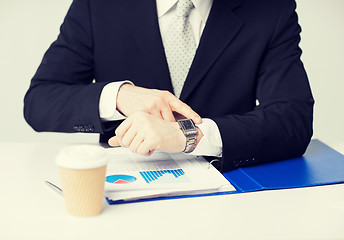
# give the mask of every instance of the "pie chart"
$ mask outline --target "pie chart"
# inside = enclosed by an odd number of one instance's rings
[[[116,184],[122,184],[131,183],[137,180],[137,178],[133,176],[127,175],[111,175],[106,177],[106,182]]]

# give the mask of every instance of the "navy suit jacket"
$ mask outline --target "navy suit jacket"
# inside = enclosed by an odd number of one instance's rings
[[[300,59],[301,51],[298,46],[300,39],[300,28],[295,10],[296,5],[294,0],[214,0],[214,2],[193,62],[181,94],[180,99],[193,108],[200,116],[213,119],[219,127],[223,143],[222,170],[225,171],[251,164],[285,159],[303,155],[312,135],[313,100],[307,77],[302,63]],[[99,99],[103,86],[113,81],[131,80],[135,85],[148,88],[166,90],[173,92],[168,68],[159,29],[155,0],[74,0],[62,25],[59,37],[48,49],[33,79],[25,97],[24,112],[25,119],[37,131],[76,132],[96,132],[101,134],[100,141],[105,141],[112,136],[120,121],[102,122],[99,116]],[[260,104],[256,107],[256,98]]]

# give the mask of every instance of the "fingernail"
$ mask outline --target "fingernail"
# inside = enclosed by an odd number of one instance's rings
[[[117,146],[118,144],[118,142],[116,138],[114,137],[113,137],[108,140],[108,144],[111,146]]]

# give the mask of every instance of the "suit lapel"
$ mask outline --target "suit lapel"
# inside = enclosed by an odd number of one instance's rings
[[[167,91],[173,92],[167,61],[165,55],[160,32],[159,28],[156,5],[156,0],[133,0],[122,8],[126,20],[125,23],[129,29],[129,31],[133,36],[138,47],[143,56],[145,57],[148,64],[155,76],[156,85],[158,89],[169,90]]]
[[[211,67],[227,46],[234,38],[242,27],[243,23],[233,12],[234,8],[241,4],[241,0],[214,0],[212,8],[208,18],[207,23],[202,35],[199,46],[196,53],[188,75],[183,88],[180,99],[184,101],[191,95],[193,90],[194,90]]]

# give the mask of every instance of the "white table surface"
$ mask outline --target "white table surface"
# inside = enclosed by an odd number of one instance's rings
[[[282,190],[262,191],[258,192],[217,196],[148,202],[117,205],[110,206],[104,201],[104,211],[96,217],[84,218],[72,217],[66,213],[63,199],[45,185],[44,180],[49,180],[55,183],[60,184],[58,170],[54,163],[55,155],[64,144],[48,143],[0,143],[1,166],[0,171],[1,196],[0,201],[0,239],[45,239],[117,239],[121,240],[130,239],[207,239],[211,240],[228,239],[344,239],[344,184]],[[344,152],[344,144],[335,148]]]

